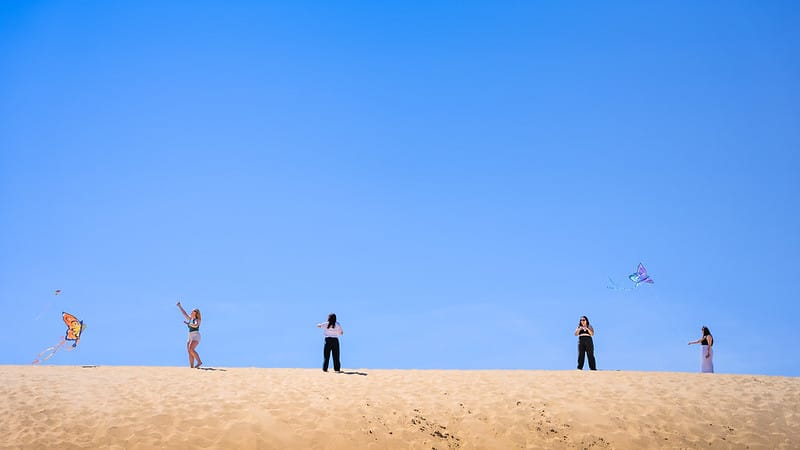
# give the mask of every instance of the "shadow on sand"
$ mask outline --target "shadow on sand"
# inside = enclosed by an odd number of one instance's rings
[[[367,376],[368,374],[364,372],[352,371],[346,371],[344,370],[339,373],[349,375],[354,375]]]

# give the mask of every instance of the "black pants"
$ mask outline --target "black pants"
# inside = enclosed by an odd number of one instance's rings
[[[588,361],[590,370],[596,370],[596,363],[594,355],[594,349],[593,340],[591,336],[579,336],[578,349],[578,370],[582,370],[584,365],[584,359],[586,354],[588,354]]]
[[[332,352],[333,358],[334,371],[341,371],[340,354],[340,349],[339,342],[338,338],[332,337],[325,338],[324,355],[323,371],[327,371],[328,369],[330,357]]]

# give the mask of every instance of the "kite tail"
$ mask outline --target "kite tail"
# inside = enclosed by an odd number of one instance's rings
[[[48,360],[67,342],[62,337],[60,341],[57,345],[47,348],[38,354],[36,359],[31,364],[40,364],[40,363]]]
[[[606,286],[607,288],[612,290],[627,291],[631,291],[634,289],[628,288],[620,288],[616,282],[610,277],[609,278],[609,285]]]

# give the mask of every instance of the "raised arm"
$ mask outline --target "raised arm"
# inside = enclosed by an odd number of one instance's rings
[[[176,304],[180,310],[187,321],[191,319],[191,318],[186,312],[182,306],[180,301],[179,300]]]

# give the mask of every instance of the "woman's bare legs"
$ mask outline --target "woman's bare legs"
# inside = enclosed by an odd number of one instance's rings
[[[189,363],[191,368],[194,368],[194,358],[195,360],[194,353],[195,353],[192,347],[192,344],[196,344],[196,342],[194,341],[191,341],[187,342],[187,350],[189,359]]]
[[[189,354],[190,366],[196,358],[197,364],[191,367],[198,368],[203,364],[198,353],[195,350],[199,343],[199,341],[191,341],[188,345],[188,350]]]

